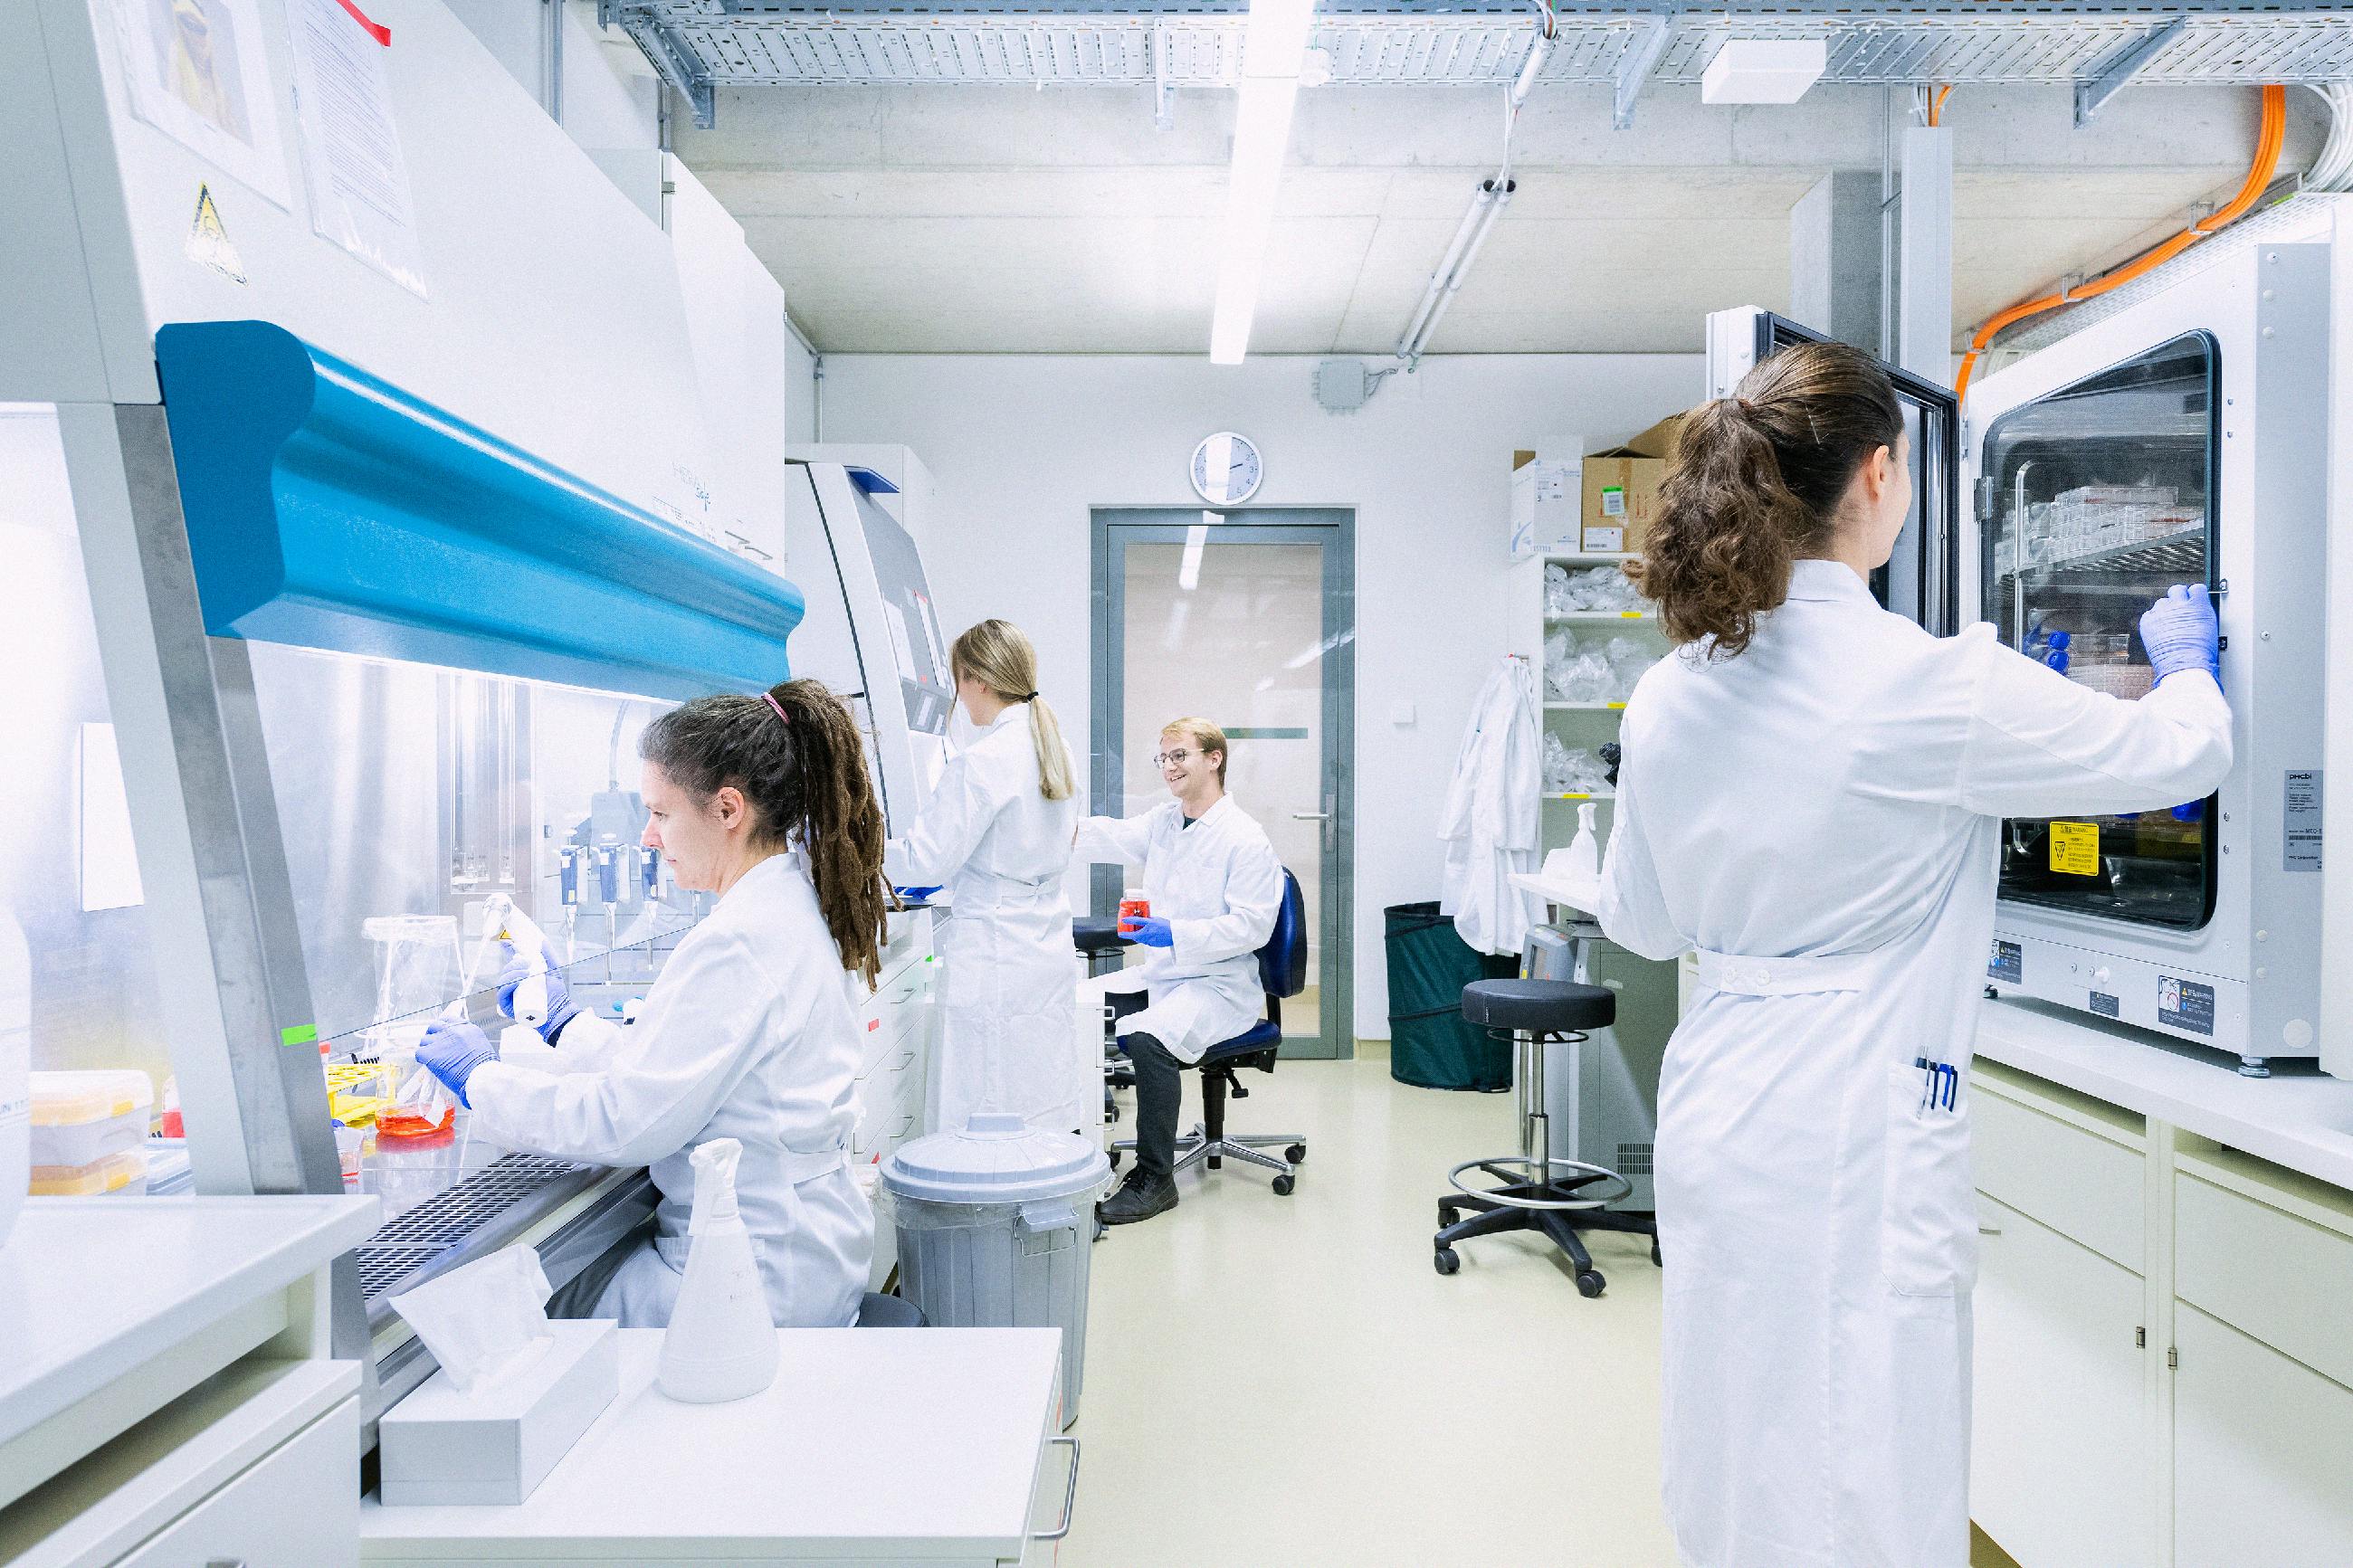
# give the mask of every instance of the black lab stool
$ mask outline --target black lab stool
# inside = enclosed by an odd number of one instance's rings
[[[1514,1039],[1517,1061],[1514,1080],[1521,1120],[1521,1153],[1468,1161],[1449,1172],[1453,1192],[1439,1199],[1440,1228],[1434,1237],[1435,1266],[1440,1275],[1453,1275],[1461,1265],[1455,1244],[1472,1237],[1533,1229],[1548,1236],[1573,1260],[1578,1291],[1588,1299],[1600,1297],[1606,1285],[1583,1244],[1580,1230],[1607,1230],[1651,1236],[1656,1258],[1655,1221],[1648,1215],[1610,1211],[1604,1205],[1630,1194],[1632,1184],[1605,1167],[1553,1156],[1545,1095],[1545,1047],[1554,1043],[1579,1042],[1614,1022],[1615,996],[1608,988],[1564,981],[1497,979],[1473,982],[1461,993],[1465,1021]],[[1493,1177],[1497,1186],[1471,1185],[1472,1171]]]

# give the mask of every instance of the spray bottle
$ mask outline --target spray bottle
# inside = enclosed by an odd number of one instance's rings
[[[777,1371],[779,1348],[762,1279],[747,1230],[737,1210],[735,1175],[742,1151],[737,1140],[723,1138],[702,1143],[690,1157],[696,1176],[688,1265],[659,1352],[657,1384],[666,1396],[689,1403],[719,1403],[750,1396],[768,1387]]]
[[[1568,851],[1567,874],[1569,881],[1581,884],[1599,881],[1599,852],[1596,831],[1596,805],[1590,801],[1577,805],[1578,827]]]

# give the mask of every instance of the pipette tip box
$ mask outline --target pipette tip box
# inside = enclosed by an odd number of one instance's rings
[[[554,1341],[536,1361],[470,1394],[459,1389],[445,1372],[439,1372],[382,1416],[379,1426],[380,1498],[386,1506],[518,1504],[525,1500],[618,1394],[617,1323],[607,1320],[552,1320],[546,1324]]]

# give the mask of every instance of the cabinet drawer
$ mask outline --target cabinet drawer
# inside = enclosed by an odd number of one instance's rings
[[[117,1563],[117,1568],[190,1568],[194,1565],[264,1568],[298,1564],[324,1568],[358,1563],[360,1433],[359,1401],[351,1398],[312,1423]]]
[[[2336,1568],[2353,1562],[2353,1471],[2345,1461],[2353,1449],[2353,1393],[2192,1307],[2183,1307],[2175,1324],[2180,1363],[2175,1377],[2175,1568]]]
[[[2347,1331],[2346,1308],[2353,1300],[2353,1238],[2190,1173],[2176,1173],[2176,1292],[2179,1297],[2341,1384],[2353,1384],[2353,1335]]]
[[[2137,1274],[2145,1272],[2144,1186],[2145,1155],[1996,1089],[1981,1076],[1971,1102],[1975,1183],[1983,1193]]]
[[[858,1075],[861,1079],[871,1076],[910,1047],[927,1018],[930,1010],[925,1005],[909,1005],[861,1024],[861,1060]]]

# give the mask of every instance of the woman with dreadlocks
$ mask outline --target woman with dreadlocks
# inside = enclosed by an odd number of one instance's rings
[[[646,844],[668,858],[679,887],[718,896],[711,913],[677,945],[635,1024],[624,1026],[576,1010],[554,975],[543,1034],[557,1054],[547,1069],[498,1060],[494,1044],[470,1023],[436,1024],[417,1055],[473,1112],[475,1131],[501,1145],[605,1166],[648,1165],[661,1196],[653,1239],[617,1248],[564,1291],[565,1305],[633,1327],[666,1327],[684,1276],[693,1192],[692,1150],[713,1138],[739,1141],[738,1209],[754,1238],[772,1317],[778,1326],[846,1326],[854,1321],[870,1269],[874,1219],[847,1163],[860,1050],[843,972],[876,977],[885,915],[883,821],[849,710],[818,682],[797,679],[754,697],[706,696],[662,715],[640,740]]]

